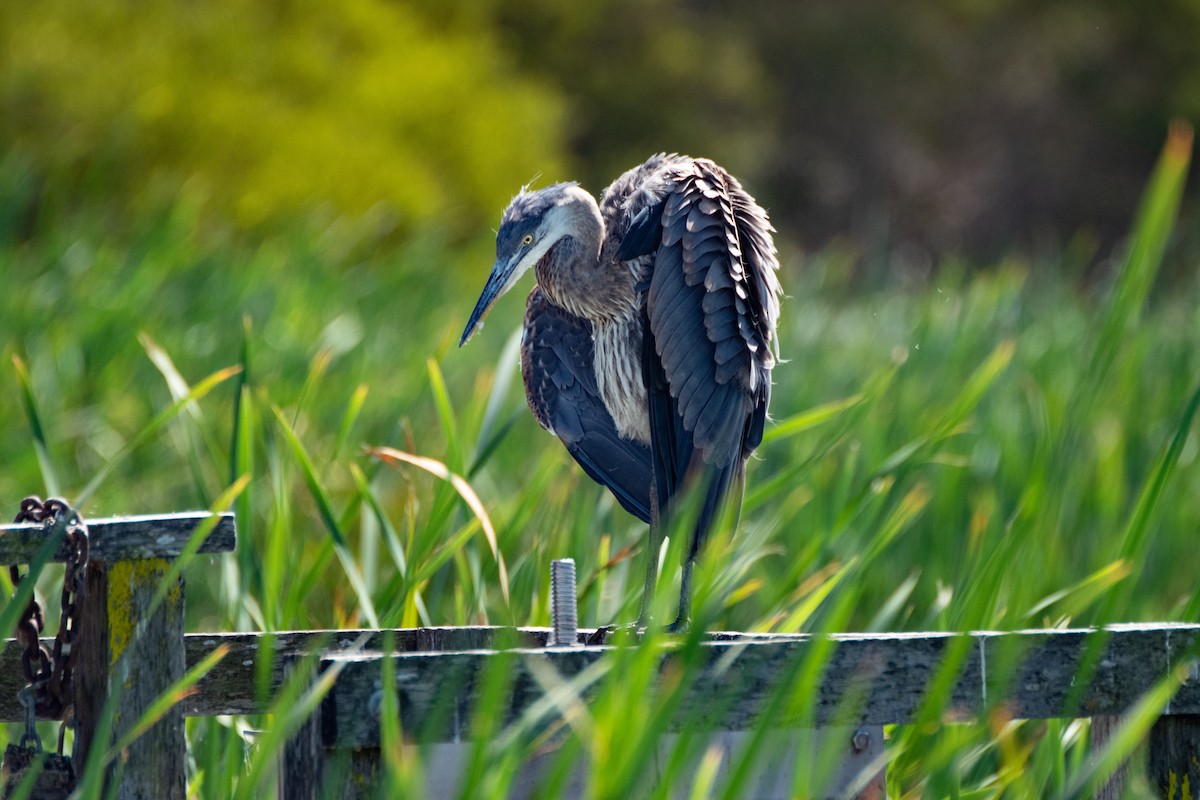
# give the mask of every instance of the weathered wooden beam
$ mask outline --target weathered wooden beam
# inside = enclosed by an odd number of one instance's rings
[[[703,645],[696,657],[698,669],[677,714],[667,729],[750,730],[770,712],[774,726],[880,724],[912,721],[916,715],[931,680],[955,636],[930,636],[900,639],[880,637],[838,638],[824,665],[822,682],[806,699],[810,707],[796,717],[786,703],[779,703],[776,691],[794,675],[795,665],[817,652],[812,640],[731,643],[721,642]],[[519,649],[502,655],[493,651],[393,655],[400,712],[406,730],[424,741],[452,741],[469,737],[476,692],[497,663],[508,672],[510,684],[507,718],[514,719],[546,695],[538,675],[553,671],[561,681],[570,682],[612,655],[610,647],[588,647],[545,651]],[[326,747],[373,748],[379,746],[378,689],[383,656],[375,654],[333,656],[326,663],[337,662],[342,670],[326,703]],[[981,709],[979,665],[967,656],[948,700],[952,716],[971,717]],[[675,648],[664,645],[661,668],[670,670]],[[593,694],[585,689],[582,694],[585,700]]]
[[[848,690],[865,693],[861,701],[863,721],[891,725],[911,720],[923,700],[932,675],[941,666],[952,642],[962,658],[945,711],[968,718],[1003,701],[1012,717],[1045,718],[1118,713],[1126,709],[1200,641],[1200,625],[1116,626],[1106,631],[1088,682],[1075,680],[1087,664],[1093,633],[1085,630],[1022,631],[1014,633],[835,635],[822,691],[826,708],[837,708]],[[494,648],[519,646],[563,669],[596,661],[608,648],[584,646],[569,653],[542,650],[548,630],[471,627],[393,630],[393,651],[405,654],[403,664],[419,672],[428,670],[435,684],[445,680],[445,670],[453,664],[466,663],[472,675],[484,668]],[[264,707],[255,696],[255,664],[262,634],[213,635],[195,634],[186,637],[190,665],[221,643],[231,647],[230,654],[201,684],[199,693],[188,700],[188,714],[249,713]],[[705,657],[710,666],[733,657],[765,680],[808,652],[813,640],[805,635],[762,635],[742,637],[727,633],[714,633]],[[319,631],[275,634],[273,649],[279,654],[345,651],[365,634],[362,652],[377,653],[383,645],[382,631]],[[1185,683],[1168,713],[1200,713],[1200,683]],[[713,684],[708,690],[724,693],[727,686]]]
[[[222,644],[229,648],[228,654],[199,685],[199,693],[187,701],[187,713],[195,716],[254,713],[263,709],[266,701],[256,697],[255,666],[261,648],[265,648],[278,659],[271,688],[276,689],[282,677],[281,660],[291,655],[302,655],[320,650],[334,652],[344,651],[357,643],[366,632],[367,636],[363,649],[377,652],[383,645],[383,631],[337,630],[296,632],[187,634],[185,641],[187,666],[192,667]],[[390,632],[395,652],[423,652],[488,649],[501,645],[539,648],[545,645],[549,629],[477,626],[394,630]],[[24,718],[15,694],[24,684],[20,662],[21,650],[14,639],[0,640],[0,721],[18,721]],[[44,637],[43,642],[50,648],[54,639]]]
[[[952,657],[950,690],[937,708],[938,718],[973,718],[1002,703],[1015,718],[1049,718],[1121,713],[1168,673],[1172,665],[1192,652],[1200,626],[1124,626],[1105,631],[1094,657],[1089,658],[1093,631],[1026,631],[1013,633],[857,635],[833,635],[821,682],[809,700],[813,717],[793,719],[777,710],[773,724],[904,724],[917,719],[935,675]],[[773,702],[773,690],[800,661],[813,655],[818,643],[810,637],[783,637],[742,642],[720,641],[702,645],[700,667],[681,710],[680,722],[720,730],[750,730]],[[441,741],[467,735],[473,692],[499,654],[489,651],[453,653],[407,653],[394,656],[402,718],[408,731],[419,731]],[[333,717],[325,726],[332,738],[325,744],[354,747],[378,745],[378,727],[374,719],[381,655],[342,655],[330,660],[345,662],[330,699]],[[545,664],[567,680],[604,658],[608,647],[588,647],[565,650],[516,649],[509,711],[515,717],[544,695],[534,671]],[[1187,684],[1170,706],[1173,714],[1200,713],[1196,687]],[[438,708],[435,698],[454,697],[452,709]],[[664,665],[674,657],[668,645],[663,654]],[[1091,664],[1090,677],[1081,674]]]
[[[173,558],[179,556],[198,525],[211,518],[210,512],[184,512],[180,513],[85,519],[89,532],[89,559],[102,562],[131,561],[152,558]],[[0,564],[25,564],[31,560],[44,539],[45,527],[35,523],[0,524]],[[199,548],[200,553],[232,552],[237,545],[233,513],[219,514],[219,519]],[[65,541],[52,560],[62,562],[67,558],[67,545]]]
[[[924,699],[928,684],[954,644],[962,653],[945,712],[969,717],[1003,702],[1012,717],[1032,719],[1121,713],[1183,658],[1190,658],[1200,638],[1200,624],[1117,625],[1106,630],[1088,682],[1078,680],[1095,632],[1084,630],[867,635],[839,634],[829,637],[833,645],[817,707],[835,710],[848,689],[862,693],[860,712],[863,720],[884,725],[910,721]],[[276,659],[272,688],[282,680],[282,657],[320,650],[327,653],[347,652],[361,640],[362,656],[353,656],[352,672],[361,672],[363,681],[378,680],[378,654],[384,643],[383,631],[340,631],[186,635],[186,663],[192,666],[221,644],[231,651],[184,702],[189,716],[262,712],[268,699],[256,697],[256,661],[266,639]],[[432,687],[443,684],[451,667],[464,663],[468,675],[477,675],[495,655],[495,647],[516,648],[522,659],[539,658],[567,675],[598,659],[611,648],[590,646],[564,651],[542,649],[549,630],[534,628],[463,627],[393,630],[391,634],[398,667],[417,678],[427,675]],[[744,637],[716,632],[704,647],[710,677],[701,677],[699,687],[724,694],[732,685],[710,669],[720,663],[736,664],[739,672],[766,681],[812,648],[813,638],[803,635],[761,635]],[[17,721],[21,711],[14,694],[19,687],[19,648],[9,639],[0,650],[0,720]],[[1200,714],[1200,674],[1181,686],[1166,714]],[[740,683],[731,689],[749,695],[754,687]]]

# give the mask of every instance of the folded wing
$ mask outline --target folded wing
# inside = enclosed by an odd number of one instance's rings
[[[611,491],[624,509],[646,522],[650,521],[651,462],[649,450],[645,445],[622,438],[600,397],[596,382],[591,323],[550,303],[536,286],[528,298],[522,348],[522,373],[529,405],[539,424],[556,435],[588,475]]]
[[[776,325],[780,292],[777,261],[766,214],[732,177],[708,160],[693,160],[670,166],[666,190],[652,206],[635,211],[618,257],[624,261],[651,254],[653,260],[648,278],[643,363],[649,399],[658,496],[660,508],[692,481],[706,481],[705,496],[691,551],[699,549],[718,506],[733,485],[740,484],[746,458],[761,442],[770,393],[770,373],[776,358]]]

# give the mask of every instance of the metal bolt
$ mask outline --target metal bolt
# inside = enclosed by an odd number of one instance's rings
[[[549,642],[550,646],[573,646],[577,644],[577,617],[575,561],[568,558],[553,561],[551,567],[551,615],[553,628]]]
[[[871,735],[864,729],[858,729],[853,735],[851,741],[851,746],[854,753],[863,753],[868,749],[871,743]]]

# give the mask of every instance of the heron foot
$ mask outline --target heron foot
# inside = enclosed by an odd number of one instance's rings
[[[645,631],[645,626],[640,620],[634,623],[618,624],[611,624],[599,627],[587,637],[585,644],[590,646],[614,643],[614,640],[630,637],[636,638]]]
[[[681,614],[679,617],[666,628],[667,633],[672,634],[685,634],[689,631],[690,625],[690,618]]]

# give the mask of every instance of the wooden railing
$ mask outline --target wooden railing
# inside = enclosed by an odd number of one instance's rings
[[[593,675],[603,672],[614,646],[546,647],[548,629],[484,627],[260,633],[183,633],[183,580],[159,591],[199,523],[212,525],[198,552],[230,552],[236,544],[232,517],[197,513],[89,520],[92,544],[76,675],[77,764],[93,749],[106,698],[119,697],[111,741],[117,741],[167,688],[220,646],[229,651],[186,697],[131,746],[120,776],[119,798],[183,797],[188,776],[183,717],[262,713],[299,660],[317,651],[320,671],[330,670],[331,689],[281,757],[281,795],[287,799],[316,797],[332,772],[356,778],[339,782],[345,798],[369,797],[380,772],[381,677],[386,666],[398,687],[395,699],[406,732],[420,731],[431,795],[455,796],[455,782],[470,748],[468,723],[480,680],[499,659],[511,672],[506,709],[513,720],[532,711],[555,715],[547,674],[586,702]],[[794,747],[812,747],[812,733],[797,726],[817,726],[821,740],[843,754],[828,794],[881,797],[886,759],[882,726],[925,721],[939,724],[971,720],[1000,709],[1011,719],[1093,718],[1093,732],[1106,731],[1152,688],[1175,691],[1150,733],[1148,774],[1165,798],[1171,786],[1200,785],[1200,680],[1193,660],[1200,648],[1200,625],[1119,625],[1103,629],[831,636],[712,634],[687,657],[697,676],[672,718],[711,732],[710,744],[735,753],[755,726],[770,725]],[[9,639],[0,652],[0,719],[15,723],[23,718],[16,694],[23,684],[18,646]],[[821,658],[821,679],[802,716],[777,701],[779,687],[808,658]],[[41,525],[0,525],[0,563],[28,563],[45,535]],[[753,782],[755,797],[786,797],[795,763],[767,759]],[[531,762],[513,784],[512,796],[532,796],[542,764]],[[265,694],[257,665],[266,652],[273,658]],[[682,642],[663,643],[662,664],[679,656]],[[665,726],[664,748],[671,748],[674,722]],[[1120,792],[1120,772],[1104,791]]]

